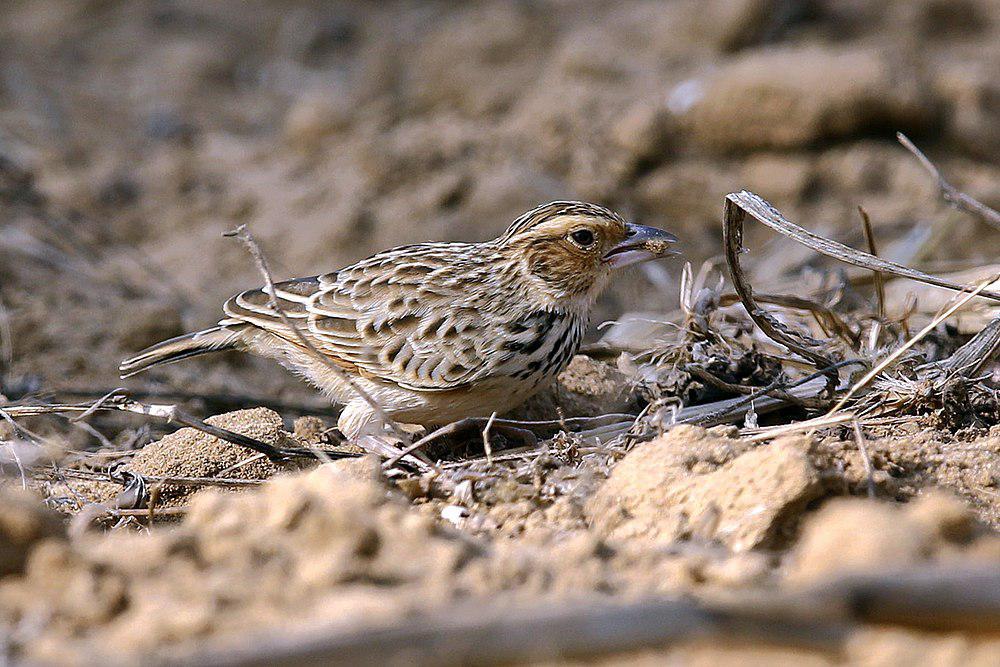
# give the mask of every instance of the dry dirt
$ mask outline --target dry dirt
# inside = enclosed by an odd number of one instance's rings
[[[446,510],[442,500],[425,496],[415,500],[382,476],[377,460],[365,458],[328,463],[312,471],[280,475],[253,491],[202,490],[187,500],[185,517],[176,526],[108,533],[76,524],[68,534],[55,514],[13,489],[6,491],[0,521],[8,576],[0,582],[0,621],[11,628],[7,647],[23,660],[48,663],[150,660],[184,655],[194,647],[244,645],[250,635],[258,637],[316,630],[337,631],[386,623],[462,601],[490,598],[491,604],[581,599],[585,594],[627,602],[656,594],[703,595],[713,591],[804,586],[838,574],[939,563],[954,567],[995,564],[1000,558],[1000,536],[956,494],[928,488],[906,504],[835,496],[850,477],[825,466],[821,444],[799,436],[752,448],[722,431],[680,427],[624,456],[604,482],[599,462],[534,462],[534,495],[522,488],[520,499],[473,487],[460,514]],[[996,640],[965,638],[957,654],[944,651],[956,638],[932,634],[919,639],[946,657],[942,663],[984,660],[999,647]],[[225,444],[204,442],[193,448],[191,459],[205,462],[190,473],[205,473],[241,452]],[[867,651],[873,642],[893,656],[907,650],[910,634],[873,630],[853,651]],[[235,426],[243,413],[219,421]],[[588,485],[586,471],[599,478]]]
[[[260,281],[243,248],[220,233],[244,223],[259,237],[279,279],[330,270],[388,246],[425,240],[477,240],[492,237],[526,208],[556,198],[590,199],[678,233],[691,263],[719,262],[723,195],[743,187],[763,195],[795,222],[860,248],[863,242],[856,206],[867,208],[886,256],[943,271],[996,262],[997,232],[940,203],[932,180],[892,138],[901,129],[929,153],[954,184],[995,208],[1000,206],[1000,6],[996,0],[580,2],[382,3],[8,0],[0,11],[0,406],[26,398],[94,399],[118,384],[117,361],[147,344],[215,322],[223,299]],[[131,506],[121,484],[68,478],[22,490],[17,465],[3,457],[0,484],[0,662],[146,664],[277,635],[376,626],[464,603],[506,605],[588,599],[627,601],[660,594],[697,598],[721,592],[791,590],[846,573],[927,565],[996,567],[1000,562],[1000,426],[943,430],[926,418],[868,433],[875,499],[851,428],[752,444],[733,427],[681,427],[626,450],[558,435],[541,455],[459,465],[455,460],[484,453],[477,438],[438,452],[448,474],[386,479],[373,459],[342,460],[305,470],[271,461],[191,429],[173,430],[134,416],[97,414],[84,427],[53,418],[23,422],[50,443],[41,455],[21,447],[21,463],[75,460],[96,449],[120,470],[151,478],[220,476],[252,483],[238,489],[157,483],[159,518],[148,530],[143,510],[111,527],[106,509]],[[329,446],[334,414],[295,418],[323,407],[313,392],[265,361],[227,354],[166,367],[126,385],[165,403],[178,400],[211,423],[278,445]],[[784,664],[996,664],[997,637],[867,626],[833,655],[798,647],[686,642],[665,650],[614,656],[613,664]],[[640,411],[650,394],[624,361],[578,357],[553,388],[517,413],[534,419]],[[620,280],[600,302],[595,323],[635,310],[654,320],[677,307],[680,266],[650,266]],[[747,263],[764,283],[815,280],[809,255],[750,228]],[[0,420],[0,442],[12,441],[12,429]],[[892,308],[906,295],[889,290]]]

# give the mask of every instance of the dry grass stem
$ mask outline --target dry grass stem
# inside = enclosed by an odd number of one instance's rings
[[[855,418],[852,423],[855,436],[855,440],[865,468],[866,474],[867,493],[869,498],[875,498],[876,492],[876,488],[874,478],[874,468],[860,422]]]
[[[984,290],[989,285],[996,281],[1000,276],[993,276],[959,299],[951,306],[937,316],[915,335],[889,355],[867,373],[844,394],[830,411],[829,415],[839,412],[853,396],[884,370],[891,365],[925,336]]]
[[[205,487],[210,486],[233,488],[252,487],[260,485],[264,480],[216,477],[196,477],[141,475],[142,479],[148,484],[167,484],[179,486]],[[60,480],[66,478],[85,480],[121,483],[119,478],[116,478],[108,473],[84,469],[59,468],[52,466],[37,467],[35,473],[42,477]]]
[[[858,206],[858,210],[862,219],[864,232],[869,251],[872,256],[878,257],[879,254],[873,229],[868,212],[862,206]],[[880,322],[885,319],[886,307],[886,298],[884,286],[884,281],[882,273],[878,271],[873,271],[873,277],[878,305],[877,316]]]
[[[794,423],[741,431],[741,435],[752,442],[758,442],[792,434],[804,433],[848,423],[858,418],[855,414],[848,412],[834,413]]]

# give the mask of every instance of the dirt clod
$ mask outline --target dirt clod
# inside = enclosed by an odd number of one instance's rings
[[[931,107],[921,95],[922,88],[913,72],[901,67],[885,54],[869,50],[835,51],[811,47],[755,52],[728,64],[702,84],[705,90],[691,112],[691,127],[697,139],[707,146],[726,151],[766,148],[786,148],[806,146],[821,140],[848,136],[873,123],[902,128],[918,127],[927,121]]]
[[[41,499],[33,493],[14,487],[2,487],[0,491],[0,577],[21,572],[32,549],[43,539],[64,536],[65,530],[62,522],[57,514],[45,507]]]
[[[530,399],[524,406],[514,411],[514,415],[530,419],[557,419],[561,413],[563,417],[586,416],[596,416],[609,413],[636,411],[638,403],[638,394],[625,375],[612,364],[582,355],[576,355],[551,388],[544,390]]]
[[[129,471],[142,476],[202,478],[217,477],[243,479],[264,479],[291,468],[272,462],[265,456],[192,428],[182,428],[143,448],[125,468]],[[254,438],[272,446],[282,447],[296,444],[283,428],[281,417],[275,412],[266,408],[255,408],[227,413],[208,418],[206,423]],[[166,506],[180,504],[197,491],[197,487],[168,484],[163,485],[159,493],[159,501]]]
[[[807,502],[822,494],[818,473],[807,456],[809,441],[805,439],[786,439],[755,449],[743,442],[710,435],[706,431],[692,427],[677,427],[664,436],[634,451],[623,459],[595,495],[588,508],[588,514],[599,529],[617,539],[644,537],[662,541],[690,538],[702,541],[719,541],[738,551],[776,543],[785,537],[786,524]]]
[[[802,536],[790,557],[789,579],[796,582],[806,582],[843,573],[861,573],[931,562],[955,552],[955,545],[972,545],[969,553],[986,560],[997,559],[995,536],[977,526],[967,505],[953,496],[940,492],[931,492],[904,506],[884,502],[855,499],[836,499],[828,501],[803,527]]]

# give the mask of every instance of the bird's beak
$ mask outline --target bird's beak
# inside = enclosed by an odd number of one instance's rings
[[[612,268],[620,268],[647,261],[673,255],[679,254],[679,251],[671,249],[671,245],[679,241],[677,237],[670,233],[657,228],[639,225],[627,224],[627,237],[608,251],[603,258],[604,263]]]

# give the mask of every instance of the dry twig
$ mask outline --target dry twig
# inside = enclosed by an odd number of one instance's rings
[[[967,194],[960,191],[945,180],[940,171],[912,141],[901,132],[897,132],[897,139],[907,150],[913,154],[934,179],[942,197],[946,202],[955,207],[978,218],[994,228],[1000,230],[1000,213]]]
[[[741,435],[746,439],[752,442],[757,442],[794,434],[811,432],[823,428],[841,425],[857,419],[855,414],[848,412],[833,413],[802,421],[779,425],[741,431]]]
[[[174,388],[158,390],[128,390],[129,395],[138,400],[146,400],[180,402],[196,401],[214,410],[229,411],[254,407],[266,407],[279,412],[290,412],[301,415],[329,416],[334,417],[340,414],[340,409],[327,402],[312,404],[284,401],[246,394],[226,393],[197,393]],[[96,399],[109,393],[107,389],[58,388],[44,393],[47,398],[54,396],[79,399]]]
[[[402,430],[396,422],[390,418],[378,402],[353,379],[314,346],[283,310],[277,300],[274,280],[263,252],[250,232],[245,225],[241,225],[234,230],[225,233],[224,236],[237,238],[246,245],[265,281],[270,306],[278,315],[282,322],[294,335],[299,344],[305,349],[307,353],[322,364],[349,387],[370,406],[382,423],[392,429],[395,435],[404,441],[408,440],[408,434]]]
[[[726,255],[735,289],[749,315],[766,335],[821,368],[831,368],[832,362],[820,351],[822,344],[806,335],[788,328],[757,305],[751,286],[741,267],[740,255],[743,251],[743,225],[748,215],[775,231],[826,256],[872,271],[903,277],[959,292],[972,290],[971,295],[962,300],[961,304],[976,296],[982,296],[1000,302],[1000,293],[986,290],[987,283],[974,288],[957,284],[849,247],[813,233],[789,221],[775,208],[759,196],[747,191],[726,195],[724,226],[724,238]],[[827,390],[831,394],[836,386],[837,376],[834,370],[828,377]],[[831,413],[843,406],[843,399]]]
[[[147,484],[168,484],[178,486],[186,486],[197,487],[214,486],[230,488],[238,488],[258,486],[266,480],[212,477],[193,477],[171,476],[141,475]],[[44,477],[59,480],[66,478],[72,478],[91,481],[111,482],[121,484],[121,478],[116,478],[108,473],[89,470],[81,470],[65,468],[57,468],[53,466],[35,469],[37,473]]]
[[[727,219],[738,216],[734,223],[739,225],[739,229],[733,229],[735,242],[742,239],[742,223],[747,214],[771,229],[819,253],[848,264],[868,270],[910,279],[957,292],[967,292],[976,286],[958,284],[888,260],[855,249],[813,233],[789,221],[767,201],[748,190],[726,195]],[[983,289],[978,296],[1000,302],[1000,293]],[[732,214],[727,212],[731,209],[735,209]],[[734,249],[740,249],[740,243]]]
[[[103,396],[96,410],[127,412],[153,417],[190,427],[231,443],[245,447],[264,454],[276,462],[291,458],[315,458],[315,454],[307,448],[279,448],[248,436],[211,425],[188,414],[174,405],[147,405],[120,394],[109,398]],[[85,413],[94,411],[94,405],[45,405],[9,406],[0,411],[0,417],[10,418],[13,424],[13,417],[20,417],[66,413]],[[335,458],[356,457],[354,453],[338,451],[325,451],[326,455]],[[15,423],[16,427],[23,431],[23,428]]]
[[[769,218],[773,216],[780,218],[780,214],[762,199],[748,192],[726,195],[723,232],[726,257],[735,291],[751,319],[771,339],[811,362],[818,368],[832,369],[834,361],[820,351],[822,343],[781,323],[756,303],[751,285],[742,268],[740,256],[743,252],[743,224],[748,214],[764,206]],[[826,392],[831,395],[839,381],[839,376],[835,369],[827,372]]]
[[[929,366],[942,370],[948,373],[966,377],[972,377],[979,373],[986,362],[993,358],[1000,347],[1000,315],[992,320],[976,335],[952,354],[949,358]]]
[[[492,465],[493,454],[490,437],[490,431],[497,415],[497,411],[494,411],[488,420],[482,432],[482,436],[487,462]]]

